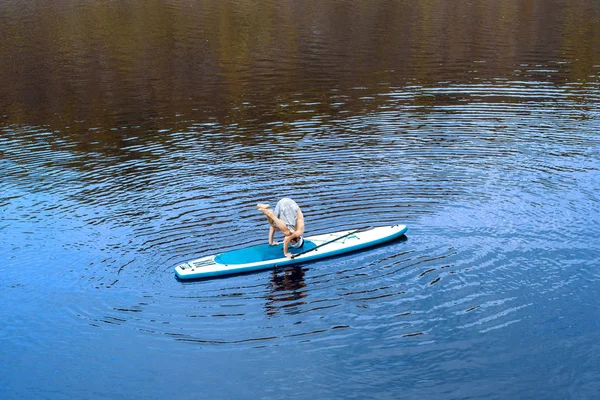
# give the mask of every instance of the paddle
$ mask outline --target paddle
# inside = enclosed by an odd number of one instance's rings
[[[291,256],[291,260],[299,256],[316,250],[321,247],[337,241],[341,239],[352,235],[356,233],[368,230],[372,228],[371,226],[367,226],[348,233],[325,243],[323,243],[311,249],[295,254]]]

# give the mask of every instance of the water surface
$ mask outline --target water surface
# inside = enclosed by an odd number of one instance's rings
[[[600,5],[594,1],[317,1],[184,1],[119,2],[11,0],[0,5],[0,285],[0,302],[0,394],[2,398],[191,398],[269,398],[592,399],[600,390],[598,330],[599,247]],[[294,197],[305,213],[308,235],[369,225],[408,224],[407,238],[368,251],[295,267],[213,280],[181,282],[174,278],[173,266],[185,260],[267,241],[268,228],[254,204],[275,201],[284,196]]]

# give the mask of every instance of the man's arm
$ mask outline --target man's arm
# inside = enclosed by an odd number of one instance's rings
[[[305,227],[303,214],[299,208],[297,213],[295,229],[293,233],[289,236],[285,236],[283,246],[283,251],[285,256],[289,258],[293,255],[287,251],[290,243],[292,239],[299,238],[304,233]]]
[[[304,234],[305,226],[303,213],[299,207],[297,214],[296,220],[296,224],[294,234],[298,235],[295,237],[299,237]]]
[[[275,245],[274,238],[275,229],[271,224],[269,231],[269,244],[271,245]]]

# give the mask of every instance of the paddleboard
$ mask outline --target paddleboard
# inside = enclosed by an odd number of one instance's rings
[[[274,245],[264,244],[238,249],[185,262],[176,266],[175,271],[177,278],[185,280],[221,276],[261,270],[307,262],[363,249],[387,242],[400,237],[407,231],[407,225],[395,225],[363,229],[357,229],[305,237],[303,246],[297,250],[290,246],[288,250],[293,254],[293,258],[288,258],[283,255],[283,244]]]

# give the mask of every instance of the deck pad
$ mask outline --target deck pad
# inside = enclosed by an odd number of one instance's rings
[[[235,250],[217,255],[214,260],[216,263],[232,265],[235,264],[243,264],[280,259],[283,254],[283,245],[282,243],[272,246],[268,244],[264,244]],[[297,254],[308,250],[313,249],[317,246],[313,241],[305,240],[303,246],[298,249],[293,248],[289,245],[288,250],[291,254]]]

